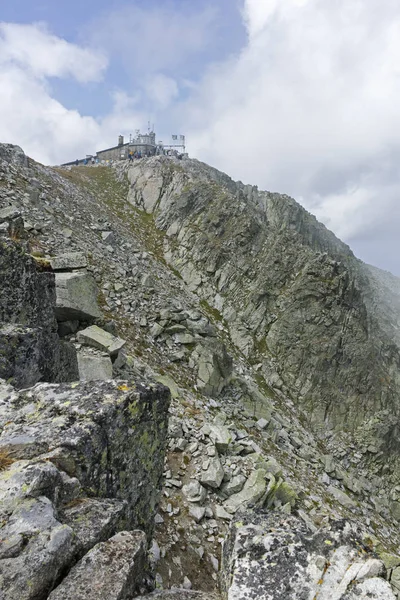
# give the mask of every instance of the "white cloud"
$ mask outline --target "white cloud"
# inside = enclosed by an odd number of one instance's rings
[[[51,34],[44,24],[35,24],[29,25],[10,23],[0,23],[0,66],[11,62],[29,70],[37,77],[71,77],[80,82],[99,81],[102,77],[107,64],[107,59],[101,53],[72,44]]]
[[[161,72],[150,77],[146,82],[145,87],[149,101],[159,109],[166,109],[179,95],[179,90],[177,82],[173,78],[165,76]]]
[[[290,193],[354,245],[367,228],[371,232],[378,219],[388,225],[393,216],[387,211],[400,196],[400,173],[397,168],[400,151],[400,115],[396,102],[400,94],[400,14],[397,1],[389,0],[379,7],[374,0],[291,0],[267,1],[245,0],[244,15],[249,33],[248,43],[238,58],[211,68],[187,104],[184,118],[191,152],[204,160],[249,183],[256,183],[265,189]],[[390,202],[379,208],[382,198],[390,189]]]
[[[121,91],[112,93],[113,107],[110,114],[101,119],[81,115],[78,111],[68,109],[53,97],[48,77],[72,77],[81,82],[94,81],[101,77],[107,61],[96,53],[56,37],[50,33],[41,25],[22,26],[2,23],[0,27],[0,120],[1,142],[17,143],[33,158],[47,164],[52,164],[73,160],[117,142],[116,137],[123,127],[133,130],[142,124],[143,115],[137,109],[138,98],[133,98]]]

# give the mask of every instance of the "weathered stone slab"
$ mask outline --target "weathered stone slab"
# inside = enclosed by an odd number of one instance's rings
[[[230,512],[234,513],[241,507],[249,504],[253,504],[260,500],[266,491],[267,486],[265,478],[267,472],[263,469],[257,469],[252,472],[245,484],[241,492],[230,496],[230,497],[224,504],[225,508]]]
[[[207,470],[202,473],[200,480],[201,484],[211,488],[218,489],[222,482],[224,475],[224,470],[218,456],[213,456],[215,457],[211,457],[209,466]]]
[[[201,431],[210,438],[219,452],[227,452],[228,448],[232,441],[232,437],[231,433],[229,429],[223,425],[215,424],[209,424],[207,423],[202,429]]]
[[[44,598],[51,589],[54,582],[70,562],[73,556],[73,532],[71,528],[62,524],[57,520],[53,504],[48,498],[42,496],[37,498],[27,498],[18,503],[12,511],[6,523],[1,530],[0,545],[3,549],[2,558],[0,562],[0,587],[2,600],[33,600],[37,598]],[[4,544],[7,548],[4,553]]]
[[[51,268],[55,271],[69,270],[83,268],[87,267],[87,258],[84,252],[72,252],[56,256],[51,258],[50,261]]]
[[[156,591],[150,594],[143,596],[138,596],[136,600],[202,600],[218,600],[218,597],[212,593],[206,592],[200,592],[192,590],[178,589],[173,590],[164,590]]]
[[[92,325],[78,333],[78,341],[89,346],[93,347],[108,353],[112,357],[117,356],[118,352],[123,348],[126,343],[126,341],[119,338],[95,325]]]
[[[74,543],[79,549],[80,553],[89,551],[95,544],[101,541],[105,541],[121,528],[121,524],[126,512],[126,503],[118,500],[87,498],[78,499],[59,511],[59,517],[62,522],[70,527],[74,531],[75,535]]]
[[[20,210],[16,207],[11,205],[4,208],[0,209],[0,223],[5,222],[3,221],[8,221],[17,217],[20,215]]]
[[[144,570],[146,555],[146,536],[142,531],[123,532],[117,534],[107,541],[98,544],[78,562],[63,581],[49,596],[49,600],[131,600],[144,577]]]
[[[58,321],[79,320],[92,320],[102,316],[97,303],[97,288],[93,277],[87,273],[56,273],[55,277],[56,285],[56,306],[55,313]]]
[[[192,359],[198,366],[198,378],[197,385],[206,395],[218,395],[229,382],[232,372],[232,359],[227,352],[225,346],[218,342],[209,340],[201,346],[197,352],[192,354]]]
[[[223,548],[222,571],[222,587],[226,600],[301,600],[315,598],[334,600],[355,600],[361,598],[368,598],[372,600],[394,600],[395,597],[388,583],[378,576],[384,573],[383,563],[366,555],[355,528],[348,523],[341,521],[311,535],[305,523],[296,518],[278,516],[276,512],[270,515],[250,513],[241,516],[241,522],[233,522]]]
[[[77,354],[79,377],[80,381],[105,381],[113,378],[113,366],[110,358],[106,356],[102,356],[95,354],[88,354],[83,351],[79,351]]]

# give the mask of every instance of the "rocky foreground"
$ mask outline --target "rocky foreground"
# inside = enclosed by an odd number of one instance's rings
[[[47,168],[32,161],[16,146],[0,146],[0,600],[129,600],[134,598],[259,600],[387,600],[400,598],[400,474],[399,467],[400,280],[358,261],[349,249],[290,198],[233,182],[229,177],[195,160],[157,157],[107,167]]]

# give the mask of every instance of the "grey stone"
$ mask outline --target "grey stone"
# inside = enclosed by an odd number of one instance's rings
[[[159,590],[147,595],[143,596],[138,596],[136,600],[203,600],[219,600],[219,596],[210,592],[200,592],[192,590],[180,589],[172,589],[170,590]]]
[[[290,600],[301,600],[312,598],[319,598],[328,600],[355,600],[361,598],[369,598],[373,600],[395,600],[388,583],[376,576],[382,572],[383,566],[381,562],[362,555],[357,548],[361,540],[357,536],[356,529],[342,523],[333,523],[330,527],[310,535],[308,528],[303,522],[295,517],[286,516],[254,514],[241,515],[241,522],[233,521],[223,549],[222,580],[223,593],[228,600],[241,600],[245,599],[269,600],[277,598],[287,598],[290,589]]]
[[[102,241],[107,243],[108,244],[113,244],[115,241],[115,237],[112,231],[104,231],[101,233]]]
[[[1,540],[14,540],[20,536],[24,541],[19,548],[15,544],[15,552],[0,561],[0,576],[2,596],[5,600],[30,600],[47,595],[54,583],[73,558],[73,530],[66,525],[62,525],[55,517],[54,508],[50,500],[44,497],[23,500],[14,509],[6,525],[1,530]]]
[[[220,491],[221,495],[226,498],[241,491],[246,481],[246,477],[240,474],[235,476],[229,481],[223,484]]]
[[[206,489],[196,480],[192,480],[187,484],[183,486],[182,490],[186,498],[190,502],[194,502],[203,503],[207,495]]]
[[[36,261],[24,253],[20,246],[9,240],[0,243],[0,272],[1,276],[0,295],[0,377],[10,381],[17,387],[28,387],[40,380],[55,381],[68,381],[75,378],[77,373],[76,357],[70,353],[66,347],[60,345],[57,333],[57,326],[54,314],[55,297],[54,274],[38,271]]]
[[[231,496],[225,501],[224,506],[228,512],[235,513],[240,508],[250,504],[254,504],[260,500],[266,491],[267,486],[265,478],[267,473],[264,469],[255,469],[247,480],[241,492],[238,493]]]
[[[208,426],[208,434],[207,434],[214,444],[216,448],[219,452],[226,452],[228,449],[232,441],[232,436],[230,430],[226,427],[222,425],[215,425],[213,424]]]
[[[353,508],[357,505],[356,504],[348,495],[338,488],[334,486],[330,485],[329,487],[328,485],[327,491],[342,505],[347,508]]]
[[[146,557],[146,535],[140,531],[123,531],[104,542],[99,543],[74,566],[62,583],[50,594],[49,600],[130,600],[144,579],[144,569]]]
[[[166,441],[169,395],[168,390],[162,386],[144,387],[137,383],[134,388],[120,382],[91,382],[67,384],[39,384],[27,392],[21,392],[12,397],[6,407],[0,406],[0,423],[9,422],[0,434],[0,448],[13,456],[14,460],[32,460],[44,455],[71,478],[77,477],[83,489],[89,489],[98,496],[126,502],[126,523],[132,527],[140,523],[148,534],[152,532],[163,470]],[[51,474],[45,476],[50,483],[35,484],[44,492],[47,487],[54,490],[59,485]],[[29,421],[22,417],[26,414],[30,415]],[[152,415],[151,421],[147,418],[150,410]]]
[[[160,324],[156,323],[154,323],[151,328],[150,331],[150,335],[155,339],[161,335],[163,333],[164,329]]]
[[[105,381],[113,378],[113,368],[111,360],[109,357],[93,354],[89,354],[82,351],[77,352],[79,376],[80,381]]]
[[[206,395],[218,395],[229,382],[232,372],[232,359],[227,352],[225,346],[219,343],[210,345],[202,346],[197,359],[198,369],[198,380],[197,385]]]
[[[88,345],[108,353],[112,357],[116,357],[118,353],[125,345],[126,341],[114,336],[106,331],[95,325],[92,325],[78,333],[78,341],[84,344]]]
[[[93,277],[89,274],[79,273],[56,273],[56,306],[55,313],[58,321],[79,320],[92,320],[102,316],[97,303],[97,288]]]
[[[216,504],[214,512],[216,518],[228,521],[231,521],[233,517],[221,506]]]
[[[176,333],[178,334],[174,334],[173,338],[176,343],[179,344],[189,345],[194,343],[195,342],[195,338],[190,334],[186,333]]]
[[[126,504],[122,501],[104,499],[100,500],[93,498],[82,498],[77,499],[68,506],[59,511],[59,517],[62,522],[70,527],[74,532],[75,536],[74,541],[74,545],[78,547],[80,553],[86,553],[97,543],[101,541],[105,541],[112,536],[114,532],[122,527],[126,511]]]
[[[5,221],[9,221],[20,216],[20,210],[16,207],[11,205],[4,208],[0,209],[0,223],[2,223]]]
[[[87,259],[85,253],[81,252],[72,252],[56,256],[51,258],[50,261],[51,268],[56,271],[70,270],[75,269],[83,268],[87,267]]]
[[[189,516],[193,517],[196,522],[199,523],[203,518],[205,514],[205,508],[200,506],[192,505],[189,508]]]
[[[221,464],[219,457],[215,456],[210,458],[209,466],[205,472],[203,472],[200,478],[200,482],[201,484],[214,489],[218,489],[222,482],[224,475],[224,470]]]

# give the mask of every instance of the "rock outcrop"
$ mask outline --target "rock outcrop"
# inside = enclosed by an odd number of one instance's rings
[[[342,523],[332,524],[331,528],[323,528],[317,533],[311,534],[304,522],[293,517],[281,517],[256,514],[246,516],[243,522],[236,522],[232,525],[229,538],[224,547],[223,586],[226,600],[300,600],[321,598],[321,600],[357,600],[361,598],[367,598],[371,600],[396,600],[391,587],[382,577],[385,571],[384,563],[368,552],[368,547],[350,525]]]
[[[28,390],[18,393],[11,386],[1,385],[0,444],[0,459],[3,469],[0,475],[1,516],[2,520],[0,574],[1,588],[5,600],[27,600],[45,597],[71,565],[95,544],[108,538],[115,531],[139,528],[151,538],[163,468],[166,439],[169,392],[161,386],[153,389],[112,382],[96,384],[39,384]],[[143,576],[143,568],[134,577]]]
[[[75,352],[69,344],[59,340],[54,309],[56,300],[54,274],[40,270],[43,264],[30,257],[16,244],[6,240],[0,240],[0,377],[11,382],[17,387],[28,387],[41,380],[48,381],[71,381],[77,378],[78,369]]]
[[[267,382],[279,379],[314,428],[350,431],[361,446],[363,436],[374,438],[378,448],[386,452],[391,448],[397,453],[398,409],[397,402],[400,386],[400,347],[398,305],[398,286],[389,291],[381,276],[379,287],[369,268],[354,257],[351,250],[288,196],[264,192],[235,183],[225,175],[197,161],[174,162],[164,158],[154,158],[144,163],[139,161],[132,166],[120,165],[130,180],[129,202],[154,216],[156,225],[165,233],[163,251],[165,259],[178,271],[190,289],[211,306],[225,322],[232,341],[249,360],[259,363]]]

